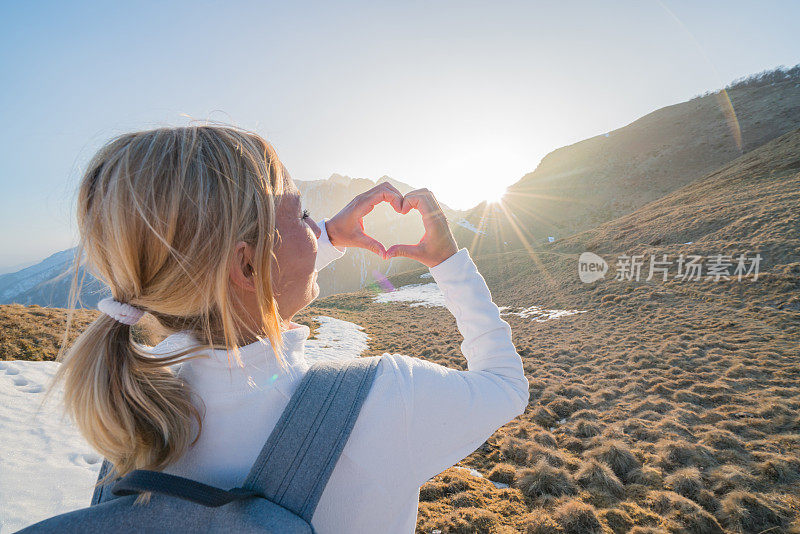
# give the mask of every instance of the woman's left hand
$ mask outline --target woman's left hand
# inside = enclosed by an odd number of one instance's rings
[[[372,211],[375,206],[382,202],[389,202],[397,212],[401,211],[403,195],[393,186],[389,182],[384,182],[357,196],[337,214],[328,220],[325,225],[328,237],[333,245],[341,248],[350,247],[356,247],[369,250],[384,258],[386,253],[385,247],[378,241],[367,235],[364,230],[363,217]]]

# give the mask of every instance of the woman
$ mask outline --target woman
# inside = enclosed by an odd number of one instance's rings
[[[92,272],[110,287],[113,299],[102,301],[103,313],[83,332],[67,352],[57,378],[65,380],[65,405],[88,442],[111,462],[120,476],[138,468],[160,470],[223,488],[239,487],[308,366],[303,353],[309,329],[291,319],[318,296],[317,272],[351,247],[362,247],[386,258],[405,256],[428,266],[464,338],[461,348],[470,369],[464,372],[405,355],[384,354],[380,359],[375,380],[313,517],[312,525],[318,533],[414,532],[420,485],[477,449],[494,431],[524,411],[528,402],[528,383],[509,331],[466,249],[459,250],[440,207],[428,189],[402,194],[386,182],[360,195],[335,216],[317,225],[301,206],[299,192],[269,143],[253,133],[222,126],[193,126],[129,133],[111,141],[93,157],[80,185],[78,207],[80,250]],[[364,233],[362,218],[381,202],[389,202],[399,214],[419,209],[427,232],[418,246],[394,245],[387,249]],[[148,332],[136,325],[145,311],[168,336],[153,348],[148,346]],[[73,305],[80,288],[75,278],[72,295]]]

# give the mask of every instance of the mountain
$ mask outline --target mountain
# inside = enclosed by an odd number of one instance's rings
[[[0,275],[0,304],[16,303],[28,305],[35,304],[42,306],[67,307],[72,274],[71,266],[77,249],[73,248],[56,253],[37,264],[13,273]],[[385,276],[397,273],[415,266],[413,261],[398,257],[385,262],[370,252],[354,248],[348,250],[345,256],[321,272],[318,281],[322,296],[347,291],[353,291],[380,280]],[[411,185],[384,176],[375,181],[333,174],[328,179],[308,181],[296,180],[296,184],[301,192],[304,208],[308,209],[315,220],[333,216],[356,196],[384,181],[388,181],[404,194],[414,189]],[[397,243],[417,243],[424,233],[421,217],[415,211],[405,216],[400,216],[386,203],[376,207],[365,219],[365,227],[368,233],[388,246]],[[109,294],[108,289],[90,274],[86,273],[86,278],[80,297],[83,307],[94,308],[99,300]],[[441,204],[443,209],[450,220],[459,221],[463,213]]]
[[[0,275],[0,300],[5,300],[16,295],[23,294],[34,288],[41,283],[54,277],[62,273],[65,265],[70,264],[74,258],[74,248],[69,250],[58,252],[32,266],[24,268],[16,272]]]
[[[560,239],[629,213],[693,181],[748,152],[800,126],[800,68],[796,67],[787,71],[772,71],[733,84],[726,89],[654,111],[624,127],[556,150],[544,157],[536,169],[508,188],[502,205],[484,203],[472,209],[465,217],[472,225],[483,233],[477,239],[474,232],[458,229],[457,238],[470,245],[476,254],[542,244],[550,236]]]
[[[38,263],[38,261],[34,260],[32,261],[27,261],[19,263],[7,265],[3,267],[0,267],[0,275],[9,273],[13,273]]]
[[[68,303],[68,297],[73,273],[71,269],[77,248],[72,248],[54,254],[34,265],[13,273],[0,275],[0,303],[17,303],[27,305],[35,304],[42,306],[67,307]],[[86,277],[79,300],[85,307],[95,308],[98,301],[109,294],[108,289],[90,274],[86,273]],[[84,276],[82,269],[78,276]]]

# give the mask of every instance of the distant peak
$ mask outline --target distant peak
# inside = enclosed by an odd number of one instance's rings
[[[343,176],[339,174],[335,173],[334,173],[327,179],[331,182],[339,184],[346,185],[350,183],[351,182],[351,178],[347,176]]]

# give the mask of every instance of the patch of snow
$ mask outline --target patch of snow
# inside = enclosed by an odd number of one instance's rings
[[[469,230],[477,234],[486,235],[486,232],[478,229],[473,224],[463,218],[455,222],[460,226]]]
[[[483,476],[480,472],[473,468],[466,467],[460,466],[454,466],[456,469],[465,470],[469,472],[472,475],[479,478],[483,478]]]
[[[420,275],[420,278],[432,278],[432,275],[429,271],[428,273],[424,273]]]
[[[513,307],[503,306],[499,307],[501,315],[516,315],[522,318],[529,318],[535,322],[545,322],[550,320],[587,312],[583,310],[546,309],[536,305],[528,307]]]
[[[444,296],[436,283],[429,283],[427,284],[415,284],[398,287],[393,291],[377,294],[374,298],[375,302],[385,303],[394,302],[408,302],[410,307],[421,306],[431,307],[438,306],[445,306]]]
[[[555,241],[555,237],[551,236],[548,236],[548,242],[551,243]]]
[[[472,475],[478,478],[485,478],[480,472],[475,469],[461,466],[454,466],[455,469],[466,470]],[[508,488],[509,485],[505,483],[488,480],[495,485],[495,487],[499,489]]]
[[[383,303],[396,302],[408,303],[411,307],[420,306],[433,307],[437,306],[446,307],[444,296],[436,283],[414,284],[399,287],[392,291],[377,294],[373,298],[375,302]],[[574,310],[546,309],[536,305],[525,308],[519,307],[499,306],[500,315],[516,315],[537,322],[541,322],[586,312],[585,310]]]
[[[320,323],[316,338],[307,340],[305,346],[305,355],[309,365],[319,361],[344,361],[359,357],[368,347],[368,337],[362,326],[346,321],[326,316],[318,316],[314,318]]]
[[[91,449],[61,409],[63,393],[61,389],[54,391],[50,399],[40,409],[46,389],[59,364],[55,362],[0,361],[0,428],[2,432],[2,446],[0,450],[0,533],[12,532],[51,516],[84,507],[89,505],[102,458]]]

